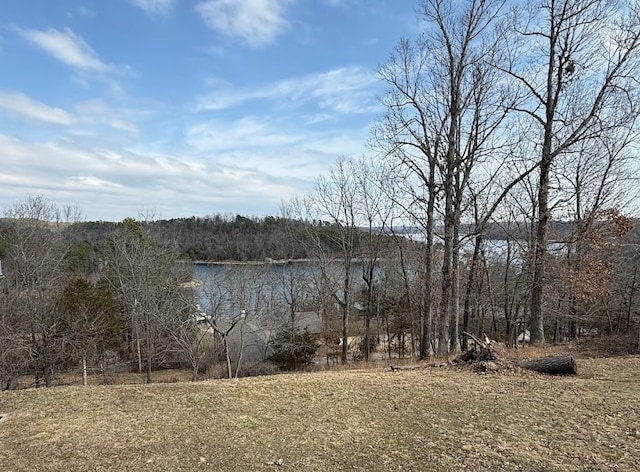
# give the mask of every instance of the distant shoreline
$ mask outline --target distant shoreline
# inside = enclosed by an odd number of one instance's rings
[[[218,266],[229,265],[251,265],[255,266],[266,265],[282,265],[302,263],[317,263],[319,259],[309,258],[302,258],[298,259],[268,259],[261,261],[204,261],[200,260],[196,261],[186,261],[193,265],[204,266],[210,266],[214,265]],[[353,258],[352,263],[362,263],[365,261],[361,258]],[[389,260],[388,258],[376,258],[376,263],[378,263]],[[328,262],[342,262],[341,258],[333,258]]]
[[[314,262],[316,259],[306,258],[301,259],[278,259],[276,260],[268,259],[261,261],[203,261],[201,260],[189,262],[193,265],[201,265],[205,266],[216,265],[283,265],[293,263],[303,263]]]

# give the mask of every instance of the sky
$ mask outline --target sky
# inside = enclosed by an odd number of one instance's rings
[[[86,220],[114,221],[145,215],[162,219],[219,214],[262,216],[279,214],[282,201],[310,192],[317,176],[327,172],[339,156],[359,157],[370,152],[365,145],[372,125],[382,112],[378,99],[385,89],[375,70],[388,59],[399,38],[415,36],[420,26],[416,16],[416,0],[23,0],[0,2],[0,208],[3,212],[30,196],[43,195],[58,206],[77,205]]]

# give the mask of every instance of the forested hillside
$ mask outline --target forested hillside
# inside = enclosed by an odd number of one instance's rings
[[[334,225],[319,222],[314,224],[296,220],[278,217],[253,218],[243,216],[215,215],[206,217],[196,217],[140,222],[157,239],[175,247],[181,259],[195,261],[237,261],[241,262],[252,261],[304,259],[313,257],[311,249],[315,244],[320,244],[327,253],[336,252],[340,249],[332,235],[336,229]],[[105,240],[117,226],[117,222],[79,222],[69,225],[65,230],[69,237],[78,242],[84,242],[95,245]],[[323,236],[313,242],[308,237],[312,230],[320,232]],[[388,235],[379,237],[387,240],[386,245],[393,244]],[[359,242],[357,238],[354,243],[358,248]]]
[[[327,252],[338,252],[340,248],[335,239],[336,226],[329,223],[313,224],[302,221],[278,217],[253,217],[222,215],[181,218],[141,222],[155,237],[175,247],[182,259],[193,261],[221,262],[228,261],[248,262],[253,261],[309,259],[315,257],[311,247],[320,241]],[[66,232],[71,239],[93,245],[100,243],[117,227],[117,222],[92,221],[75,223],[67,227]],[[486,225],[485,234],[487,239],[496,241],[525,240],[532,234],[532,226],[526,222],[494,222]],[[395,228],[377,228],[383,244],[391,248],[394,238],[401,237],[408,243],[411,238],[419,241],[422,228],[401,226]],[[550,241],[567,242],[571,240],[575,222],[557,221],[550,223]],[[631,219],[632,228],[625,236],[624,243],[640,243],[640,219]],[[462,234],[468,239],[473,237],[474,225],[461,225]],[[309,238],[311,230],[323,233],[324,237],[314,241]],[[443,232],[441,227],[435,231],[441,238]],[[362,241],[356,238],[354,243],[357,247]],[[0,228],[7,225],[0,220]],[[367,228],[361,228],[364,236]]]

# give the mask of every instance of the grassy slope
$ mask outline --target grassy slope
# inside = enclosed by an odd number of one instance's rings
[[[545,377],[533,374],[483,375],[442,368],[395,372],[381,370],[332,372],[190,383],[93,387],[69,387],[0,393],[0,471],[50,470],[55,471],[145,470],[166,471],[224,470],[235,471],[272,470],[454,471],[465,470],[640,470],[640,356],[623,358],[579,360],[580,376],[573,378]]]

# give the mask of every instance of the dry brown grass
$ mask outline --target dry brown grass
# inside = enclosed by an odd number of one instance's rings
[[[640,470],[640,357],[579,360],[580,376],[571,378],[545,377],[534,374],[480,375],[468,371],[436,368],[390,372],[385,369],[345,371],[170,384],[65,387],[0,393],[0,471],[118,471],[129,470],[174,471],[218,470],[239,471],[281,470],[300,471],[364,470],[368,471],[547,470],[575,471]]]

